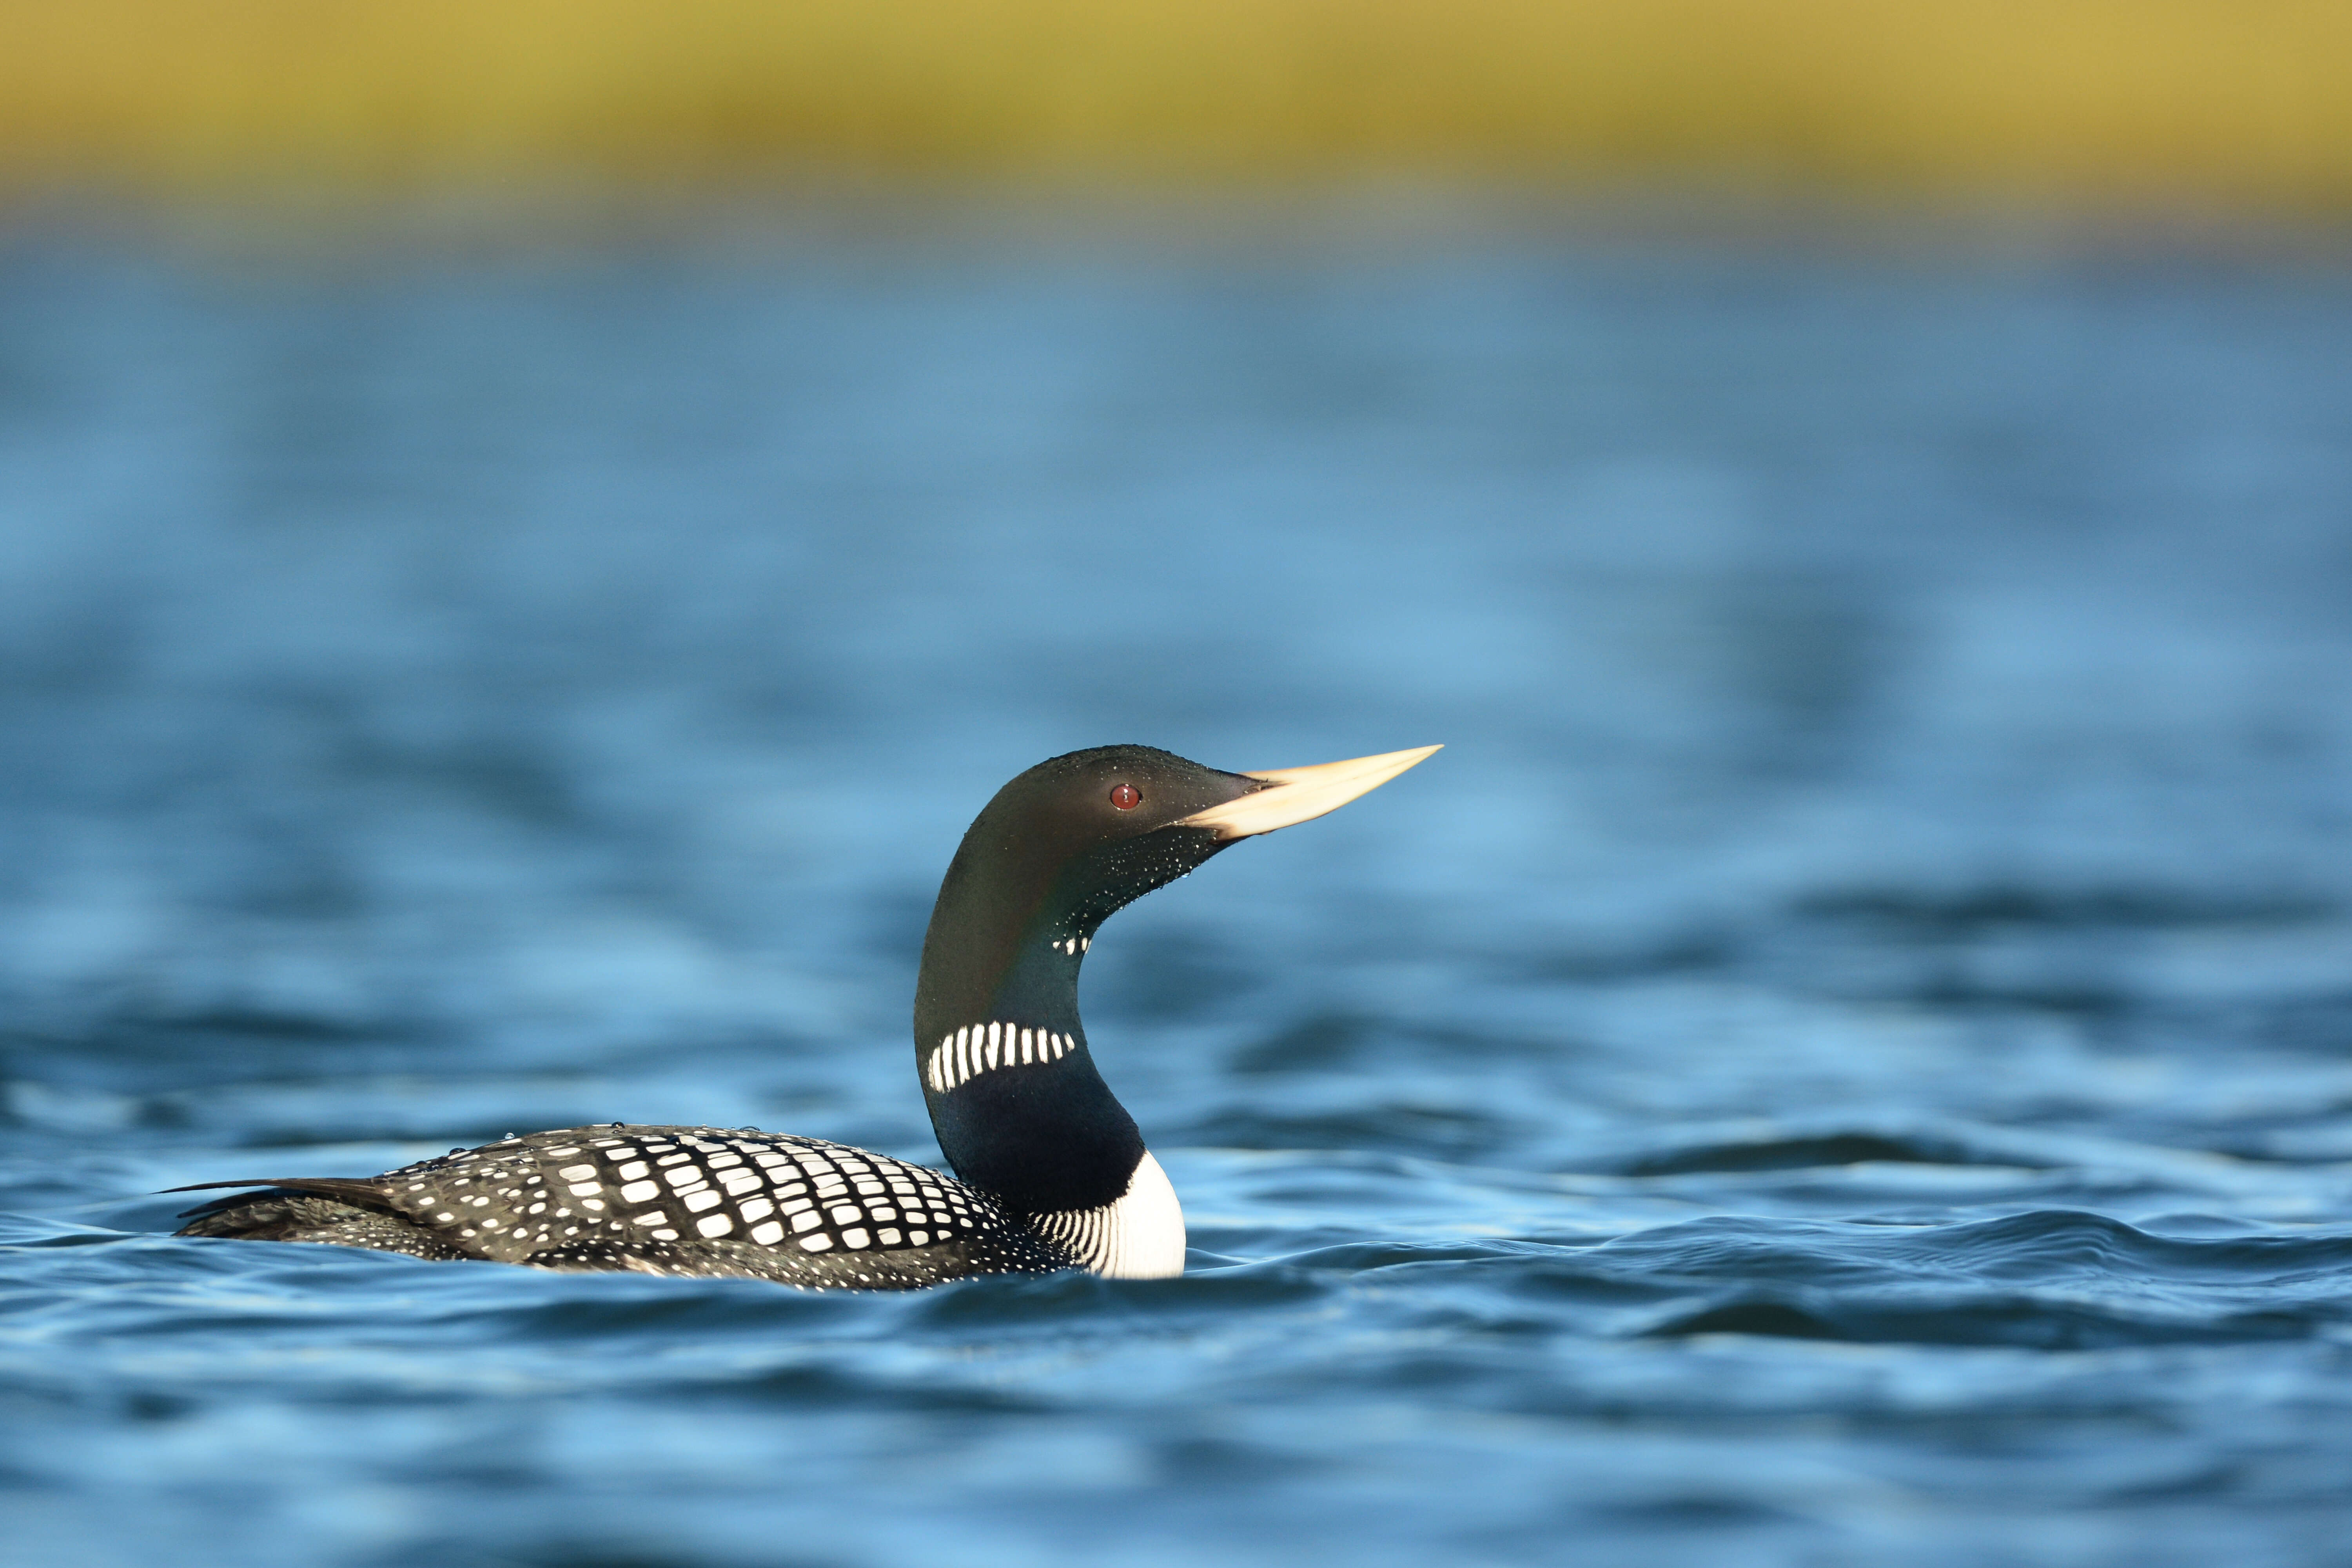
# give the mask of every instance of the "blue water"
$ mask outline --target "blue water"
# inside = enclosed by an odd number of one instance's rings
[[[2020,247],[1150,232],[1020,234],[915,223],[670,237],[246,246],[20,226],[0,259],[0,1558],[47,1565],[1485,1564],[2314,1564],[2352,1562],[2352,284],[2334,264]],[[1184,1197],[1195,1250],[1182,1280],[994,1279],[873,1298],[170,1237],[173,1184],[273,1173],[365,1173],[506,1132],[609,1120],[764,1125],[936,1161],[907,1040],[914,958],[933,889],[965,822],[1002,781],[1046,754],[1117,740],[1248,769],[1446,742],[1437,759],[1338,816],[1244,846],[1108,926],[1083,989],[1094,1048]]]

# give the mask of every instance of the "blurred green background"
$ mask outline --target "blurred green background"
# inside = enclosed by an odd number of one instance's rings
[[[914,1],[885,6],[813,0],[594,0],[324,5],[310,0],[80,0],[0,6],[0,190],[212,191],[238,185],[425,186],[530,177],[721,184],[835,174],[1147,184],[1403,177],[1528,181],[1603,189],[1633,184],[2040,203],[2340,211],[2352,203],[2352,5],[2275,0],[1990,0],[1967,5],[1864,0],[1357,0]]]

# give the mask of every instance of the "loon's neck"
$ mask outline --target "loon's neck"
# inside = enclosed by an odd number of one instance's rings
[[[1181,1273],[1183,1252],[1181,1208],[1129,1115],[1102,1079],[1087,1047],[1076,1002],[1076,979],[1098,920],[1047,912],[1050,899],[1022,907],[999,886],[983,889],[951,869],[927,935],[914,1016],[918,1068],[942,1152],[961,1178],[993,1194],[1099,1273],[1135,1276]]]

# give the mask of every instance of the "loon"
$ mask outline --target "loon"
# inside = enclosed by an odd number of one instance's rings
[[[560,1270],[755,1278],[807,1289],[916,1289],[972,1275],[1081,1269],[1122,1279],[1179,1276],[1185,1263],[1185,1227],[1178,1196],[1131,1119],[1097,1072],[1076,1005],[1078,973],[1099,927],[1118,909],[1191,872],[1234,842],[1320,816],[1386,783],[1441,748],[1430,746],[1302,768],[1226,773],[1145,745],[1111,745],[1054,757],[1011,780],[972,822],[945,875],[924,941],[913,1017],[918,1071],[933,1127],[955,1175],[824,1140],[739,1129],[613,1124],[513,1136],[369,1178],[277,1178],[198,1184],[172,1191],[256,1187],[185,1212],[180,1236],[343,1245],[440,1260],[488,1260]]]

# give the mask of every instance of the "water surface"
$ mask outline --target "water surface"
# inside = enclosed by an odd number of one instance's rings
[[[0,1555],[52,1565],[1170,1563],[2263,1564],[2342,1563],[2352,1515],[2352,285],[2326,269],[2084,258],[1934,257],[1525,238],[1431,247],[774,237],[234,262],[172,245],[16,236],[0,277]],[[803,1295],[752,1282],[581,1277],[170,1237],[173,1184],[274,1173],[363,1173],[508,1131],[618,1119],[779,1127],[935,1161],[906,1035],[914,960],[932,890],[965,822],[1002,780],[1049,753],[1128,739],[1251,768],[1447,742],[1439,758],[1339,816],[1241,847],[1108,926],[1083,989],[1095,1048],[1185,1199],[1194,1251],[1181,1281],[981,1280],[911,1296]]]

